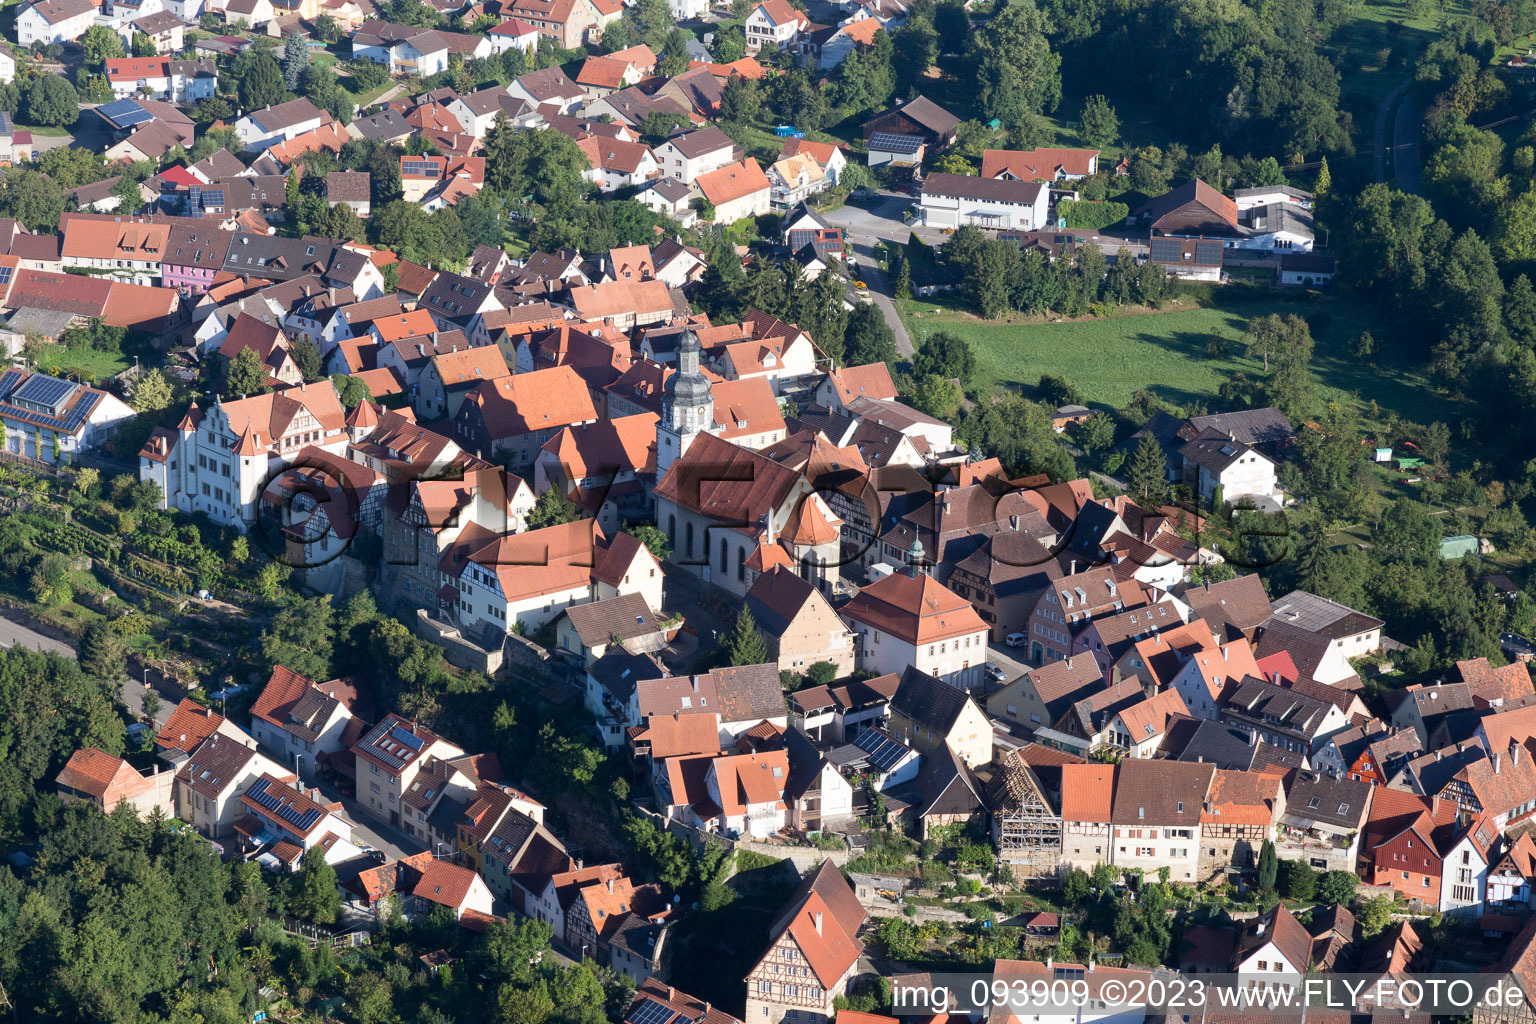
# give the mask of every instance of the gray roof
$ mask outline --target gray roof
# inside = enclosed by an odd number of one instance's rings
[[[290,101],[251,112],[247,115],[266,132],[277,132],[312,119],[327,117],[310,100],[301,97]]]
[[[536,100],[541,101],[579,96],[583,94],[582,88],[574,82],[558,66],[524,74],[514,82]]]
[[[1278,202],[1241,211],[1240,219],[1251,231],[1262,233],[1285,231],[1308,238],[1314,237],[1314,221],[1312,211],[1292,202]]]
[[[235,232],[223,269],[232,273],[258,276],[275,280],[285,280],[320,272],[330,261],[334,246],[331,242],[311,239],[298,239],[244,232]]]
[[[1335,828],[1352,830],[1358,828],[1365,819],[1372,793],[1371,783],[1340,778],[1336,779],[1316,771],[1299,771],[1291,776],[1287,791],[1287,808],[1284,817],[1291,820],[1313,821],[1326,824]]]
[[[941,173],[933,173],[926,178],[922,187],[924,195],[934,195],[986,201],[1033,204],[1048,187],[1045,183]]]
[[[901,682],[890,704],[893,712],[933,730],[936,735],[947,735],[970,699],[966,691],[910,666],[903,672]]]
[[[955,129],[961,123],[959,119],[937,104],[922,96],[918,96],[896,109],[905,116],[938,135],[943,135]]]
[[[624,594],[611,598],[568,607],[565,612],[585,647],[606,646],[616,635],[621,641],[657,633],[659,627],[644,598],[638,594]]]
[[[666,201],[673,204],[686,199],[691,195],[691,191],[687,185],[671,177],[664,177],[656,180],[650,187],[650,191],[654,191]]]
[[[1274,612],[1269,623],[1283,622],[1303,630],[1325,636],[1329,639],[1340,639],[1384,625],[1383,621],[1328,599],[1300,590],[1295,590],[1273,602]]]
[[[1205,469],[1218,474],[1252,454],[1261,458],[1266,458],[1245,443],[1234,440],[1222,431],[1207,428],[1179,449],[1180,454],[1187,460]]]
[[[1196,430],[1214,429],[1232,435],[1238,440],[1251,445],[1282,443],[1295,437],[1295,429],[1280,411],[1271,407],[1261,408],[1191,417],[1188,422]]]
[[[387,110],[383,112],[354,120],[352,125],[364,138],[372,140],[397,138],[408,135],[413,131],[413,127],[406,122],[405,117],[392,110]]]
[[[772,571],[760,575],[746,595],[746,605],[764,635],[772,637],[781,636],[806,604],[814,599],[815,587],[790,569],[777,568]]]
[[[736,143],[720,129],[712,125],[705,128],[672,136],[663,145],[671,145],[689,159],[724,148],[733,148]]]

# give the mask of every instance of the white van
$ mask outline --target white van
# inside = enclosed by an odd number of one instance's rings
[[[1026,646],[1028,640],[1027,634],[1022,632],[1015,632],[1006,636],[1004,643],[1011,648]]]

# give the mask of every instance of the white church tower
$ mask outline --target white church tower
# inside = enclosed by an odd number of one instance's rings
[[[695,332],[690,328],[685,330],[679,342],[677,371],[669,377],[664,386],[661,416],[657,430],[657,480],[663,478],[672,464],[685,453],[692,442],[700,434],[714,429],[713,400],[710,381],[700,370],[701,347]]]

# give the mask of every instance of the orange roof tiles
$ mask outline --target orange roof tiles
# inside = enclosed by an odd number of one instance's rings
[[[223,717],[189,698],[183,698],[156,737],[157,746],[189,752],[195,748],[205,739],[214,734],[225,721]]]
[[[1043,147],[1025,151],[988,149],[983,152],[981,178],[993,178],[1006,174],[1024,181],[1040,179],[1054,180],[1058,171],[1073,176],[1087,176],[1099,150],[1071,148],[1053,148]]]
[[[420,878],[412,889],[412,895],[459,910],[463,909],[478,876],[473,870],[441,860],[432,860],[423,865]]]
[[[973,633],[983,632],[988,628],[971,604],[927,574],[895,573],[866,587],[840,610],[840,614],[915,645],[925,644]]]
[[[429,336],[437,332],[436,324],[427,310],[419,309],[408,312],[375,320],[372,325],[386,344],[412,337]]]
[[[770,190],[770,184],[755,158],[749,157],[738,163],[730,164],[699,176],[696,183],[711,204],[720,206],[749,195]]]
[[[1062,820],[1069,821],[1108,823],[1112,815],[1115,766],[1095,763],[1066,763],[1061,766],[1062,794]]]

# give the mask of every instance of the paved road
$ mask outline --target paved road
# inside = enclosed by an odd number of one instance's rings
[[[53,639],[9,619],[0,618],[0,648],[8,649],[19,646],[45,652],[58,654],[72,659],[76,657],[76,651],[67,644]]]
[[[1420,158],[1419,143],[1421,120],[1410,95],[1405,95],[1397,111],[1394,129],[1393,148],[1393,162],[1399,189],[1409,194],[1417,194],[1420,186]]]
[[[1029,665],[1025,659],[1028,652],[1028,647],[1010,648],[996,641],[989,645],[988,659],[989,664],[996,665],[1004,669],[1007,678],[1001,682],[1010,682],[1031,671],[1033,667]]]
[[[1410,84],[1410,79],[1403,79],[1387,94],[1379,104],[1375,119],[1373,136],[1374,180],[1378,182],[1386,182],[1386,167],[1387,145],[1386,136],[1387,122],[1393,106],[1408,88]]]
[[[849,203],[822,216],[829,224],[843,228],[848,243],[858,262],[858,275],[869,287],[873,299],[895,336],[899,353],[905,357],[913,354],[912,340],[894,306],[891,283],[877,265],[874,248],[882,242],[906,243],[915,229],[903,220],[903,212],[913,204],[910,197],[883,192],[876,201],[856,205]],[[943,239],[941,233],[927,229],[918,229],[919,237],[931,244]]]

